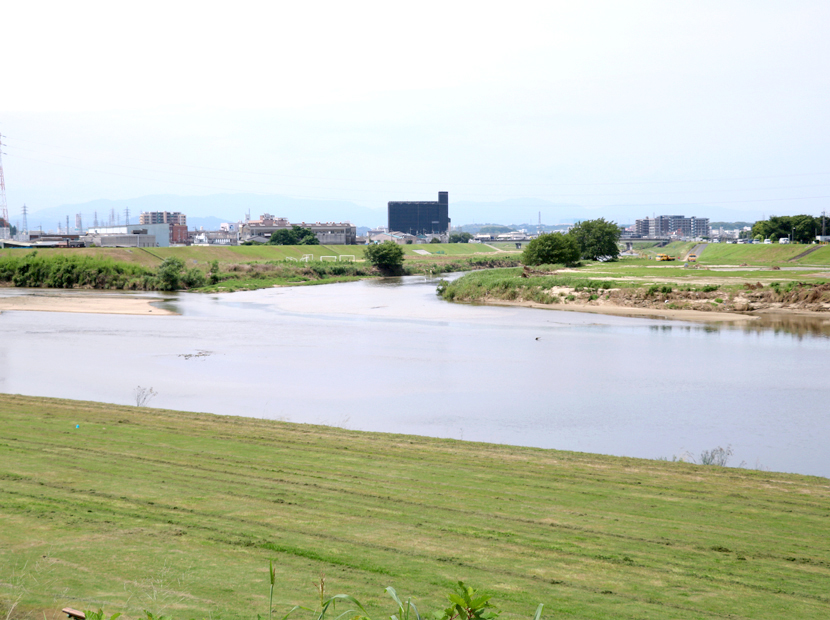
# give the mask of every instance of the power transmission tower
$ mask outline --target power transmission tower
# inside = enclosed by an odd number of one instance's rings
[[[129,208],[125,208],[125,221],[126,225],[129,225],[130,223],[130,212]]]
[[[0,239],[10,239],[10,226],[8,213],[4,178],[2,162],[2,147],[4,146],[2,140],[2,134],[0,134],[0,221]]]
[[[29,241],[29,233],[27,216],[28,210],[26,205],[24,204],[22,208],[22,220],[21,229],[22,230],[18,231],[20,241]]]
[[[94,211],[94,222],[93,224],[96,229],[99,226],[97,214],[97,211],[98,210]]]

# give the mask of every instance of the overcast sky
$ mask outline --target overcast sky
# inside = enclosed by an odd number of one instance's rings
[[[390,200],[434,199],[438,190],[449,190],[451,200],[495,201],[511,198],[533,198],[591,206],[637,204],[647,213],[690,212],[690,203],[744,209],[748,216],[821,211],[830,204],[830,1],[497,2],[165,2],[3,2],[0,30],[0,128],[6,143],[3,160],[10,215],[14,220],[24,202],[33,210],[101,198],[120,199],[163,193],[187,195],[246,192],[345,200],[380,209]]]

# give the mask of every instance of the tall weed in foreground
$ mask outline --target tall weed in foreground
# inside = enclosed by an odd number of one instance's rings
[[[449,606],[442,610],[435,611],[431,615],[432,620],[494,620],[501,614],[491,602],[491,595],[480,593],[460,580],[447,595]],[[316,584],[321,597],[319,611],[314,612],[314,620],[324,620],[329,613],[336,614],[335,620],[372,620],[364,606],[351,595],[339,594],[326,599],[324,595],[324,580],[321,576],[320,584]],[[388,616],[392,620],[422,620],[422,616],[411,599],[401,600],[394,588],[390,586],[384,589],[397,606],[397,610]],[[532,620],[540,620],[544,604],[539,604]],[[281,620],[286,620],[297,609],[312,610],[296,605]],[[344,604],[350,607],[345,610],[341,610]],[[340,612],[336,609],[338,604],[342,605]]]
[[[725,449],[719,446],[711,450],[704,450],[700,456],[701,465],[712,465],[725,467],[733,452],[730,444]]]

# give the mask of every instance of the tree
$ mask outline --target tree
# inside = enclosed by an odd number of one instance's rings
[[[168,291],[178,290],[181,286],[181,274],[185,267],[185,263],[182,259],[175,257],[169,257],[164,259],[158,270],[157,275],[160,282],[160,289]]]
[[[574,237],[557,232],[544,234],[531,241],[525,248],[522,255],[522,262],[527,265],[558,264],[573,265],[580,259],[580,250]]]
[[[319,241],[311,229],[295,225],[290,229],[280,229],[273,232],[268,243],[274,245],[319,245]]]
[[[430,241],[431,244],[440,244],[441,242],[440,238],[436,237],[433,237]]]
[[[297,238],[293,230],[285,229],[279,229],[272,233],[267,244],[276,245],[296,245]]]
[[[364,248],[364,256],[371,262],[373,266],[385,272],[399,272],[403,264],[404,254],[403,248],[399,245],[392,241],[386,241],[382,243],[370,245]]]
[[[449,243],[465,243],[474,238],[472,234],[468,232],[462,232],[460,233],[455,233],[451,234],[449,239]]]
[[[572,236],[577,243],[582,258],[592,260],[605,259],[616,260],[619,254],[618,244],[620,236],[620,228],[616,223],[607,221],[603,218],[579,222],[568,232],[568,236]]]
[[[515,231],[515,229],[508,226],[500,225],[485,225],[480,228],[479,232],[483,234],[498,234],[507,233]]]
[[[821,218],[805,215],[796,215],[794,216],[771,216],[768,220],[756,221],[752,228],[752,235],[760,235],[764,238],[776,239],[781,238],[788,238],[792,235],[793,243],[812,243],[816,235],[820,234],[821,228]]]

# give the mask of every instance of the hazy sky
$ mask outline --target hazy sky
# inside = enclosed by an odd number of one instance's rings
[[[690,203],[746,210],[749,217],[773,213],[819,212],[830,204],[830,1],[558,2],[165,2],[3,2],[0,26],[0,130],[6,137],[3,161],[11,219],[25,202],[31,210],[101,198],[126,198],[162,193],[189,195],[248,192],[347,200],[378,209],[394,199],[434,199],[438,189],[450,191],[451,200],[495,201],[511,198],[536,198],[588,206],[636,204],[646,213],[691,211]]]

